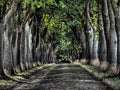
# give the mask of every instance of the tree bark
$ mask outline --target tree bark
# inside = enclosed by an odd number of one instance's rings
[[[3,34],[4,30],[3,32],[4,28],[4,25],[0,23],[0,77],[6,76],[5,75],[3,65],[3,45],[4,47],[3,42]]]
[[[107,53],[106,40],[104,31],[103,22],[102,12],[102,8],[100,3],[99,0],[98,1],[98,10],[99,8],[98,17],[98,23],[99,37],[99,43],[98,47],[99,47],[98,53],[100,62],[100,68],[102,71],[106,71],[107,69]]]
[[[110,64],[110,68],[113,74],[117,74],[118,73],[117,66],[117,35],[115,27],[115,21],[113,9],[111,4],[110,0],[108,0],[108,8],[110,20],[110,33],[109,31],[110,35],[110,44],[109,42],[110,46],[110,56],[111,58],[109,62]]]
[[[109,39],[110,35],[110,23],[108,11],[108,5],[107,0],[102,0],[101,3],[102,8],[103,22],[104,29],[106,42],[107,50],[107,60],[109,63],[110,59],[110,52],[109,54],[110,50],[110,37]]]
[[[119,10],[119,6],[117,6],[117,4],[112,0],[111,1],[111,2],[115,16],[115,26],[117,34],[117,42],[118,40],[117,46],[118,44],[117,48],[117,52],[118,64],[119,70],[120,68],[120,17]],[[119,0],[119,2],[120,2],[120,1]]]

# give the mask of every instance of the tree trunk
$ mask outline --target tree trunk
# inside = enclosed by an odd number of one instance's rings
[[[113,9],[111,4],[110,0],[108,0],[108,6],[110,21],[110,33],[109,31],[110,35],[110,44],[109,42],[110,46],[110,54],[111,58],[109,64],[110,62],[110,70],[112,73],[113,74],[117,74],[118,73],[117,66],[117,36],[115,26],[115,21]]]
[[[81,35],[80,36],[80,41],[82,48],[82,54],[81,59],[84,60],[86,59],[86,45],[85,32],[82,30],[80,30]]]
[[[101,3],[102,9],[103,23],[105,35],[106,42],[107,52],[107,61],[110,62],[110,52],[109,54],[110,50],[110,23],[108,11],[108,7],[107,0],[102,0]]]
[[[117,34],[117,39],[118,43],[117,46],[118,44],[117,50],[118,64],[119,70],[120,68],[120,18],[119,9],[120,7],[118,6],[117,5],[113,0],[111,0],[111,2],[115,16],[115,26]],[[120,2],[120,1],[119,0],[119,2]]]
[[[99,0],[98,1],[98,6],[99,10],[98,15],[99,13],[98,18],[98,23],[99,37],[99,47],[98,45],[99,49],[98,51],[100,63],[100,68],[102,71],[106,71],[108,66],[107,61],[107,53],[106,40],[104,31],[103,22],[102,12],[102,8]]]
[[[1,77],[5,76],[3,65],[3,36],[4,28],[4,24],[3,26],[0,22],[0,77]]]
[[[7,24],[6,29],[4,32],[4,37],[3,35],[4,39],[4,43],[3,54],[3,66],[5,74],[8,75],[9,74],[10,76],[12,69],[12,67],[10,55],[11,53],[10,52],[10,48],[9,37],[8,33],[9,29],[9,26]]]
[[[22,27],[23,27],[21,24],[20,30],[21,28],[20,32],[21,30],[21,34],[20,47],[20,65],[21,71],[24,71],[25,69],[25,53],[24,55],[25,51],[25,32]]]

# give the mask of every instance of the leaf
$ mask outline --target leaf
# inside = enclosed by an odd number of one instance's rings
[[[65,8],[66,7],[64,3],[61,1],[60,0],[59,5],[63,8]]]

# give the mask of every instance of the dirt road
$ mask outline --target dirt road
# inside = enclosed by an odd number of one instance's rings
[[[21,83],[19,84],[14,87],[13,90],[23,90],[27,89],[32,90],[30,89],[35,90],[113,90],[101,81],[100,81],[94,77],[89,73],[78,65],[70,64],[57,64],[59,65],[54,65],[48,68],[43,69],[43,71],[38,72],[26,81],[27,82]]]

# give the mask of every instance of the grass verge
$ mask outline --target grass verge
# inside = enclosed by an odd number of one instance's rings
[[[10,88],[14,86],[18,83],[20,82],[24,82],[26,79],[30,78],[30,76],[36,72],[45,68],[48,68],[52,66],[54,64],[45,64],[31,69],[29,70],[27,70],[23,72],[17,74],[13,76],[9,76],[9,78],[4,79],[0,79],[0,90],[5,90]]]
[[[93,75],[97,78],[101,80],[105,83],[112,87],[116,90],[120,90],[120,76],[112,76],[108,73],[106,72],[102,72],[99,70],[100,69],[94,66],[84,64],[80,63],[76,62],[78,63],[74,63],[78,65],[79,65]]]

